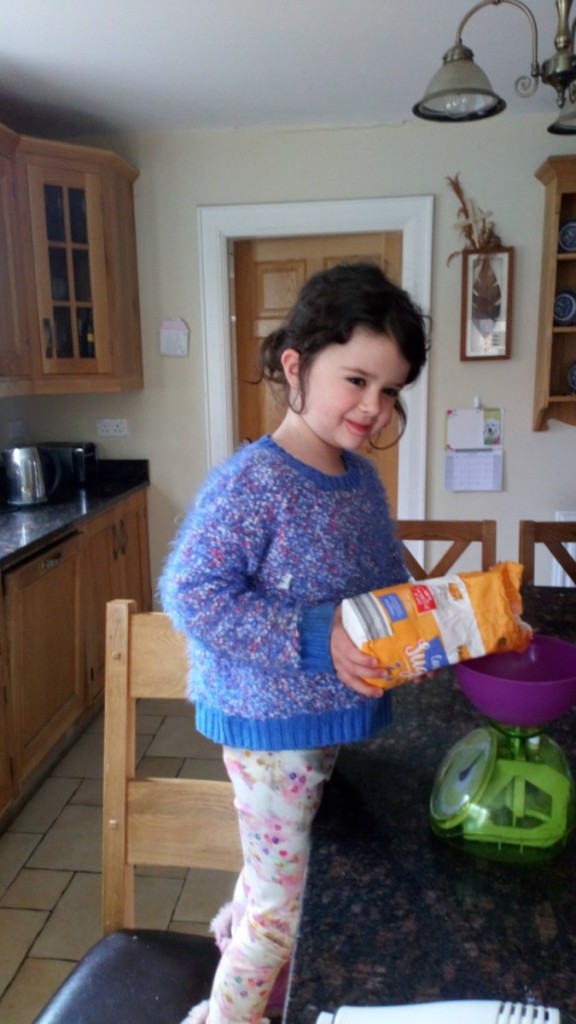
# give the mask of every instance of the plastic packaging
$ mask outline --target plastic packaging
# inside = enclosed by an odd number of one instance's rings
[[[522,602],[520,592],[522,566],[513,562],[502,562],[485,572],[472,572],[435,578],[370,592],[344,601],[342,606],[343,626],[357,646],[378,659],[380,665],[389,670],[386,679],[369,678],[370,683],[388,689],[446,665],[496,652],[524,651],[530,642],[533,630],[521,620]]]

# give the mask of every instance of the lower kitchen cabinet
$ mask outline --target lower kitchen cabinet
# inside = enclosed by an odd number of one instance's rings
[[[12,754],[12,739],[8,721],[8,713],[10,696],[9,691],[9,679],[7,661],[7,644],[5,635],[2,594],[0,590],[0,815],[12,801],[14,797],[14,762]]]
[[[115,504],[76,523],[59,543],[49,543],[30,557],[6,566],[1,574],[0,605],[0,829],[7,824],[96,713],[102,701],[104,681],[106,601],[122,597],[135,599],[142,611],[152,607],[146,491],[141,489],[119,498]]]
[[[87,637],[88,699],[91,703],[98,697],[104,686],[105,638],[105,622],[106,602],[116,598],[131,598],[137,602],[139,610],[148,611],[152,607],[146,493],[139,490],[127,499],[87,523],[84,532],[86,544],[87,586],[86,596],[89,608],[90,633]]]
[[[10,755],[9,740],[9,734],[7,720],[7,710],[4,695],[0,707],[0,814],[12,802],[14,795],[14,784],[13,761]]]
[[[6,643],[3,628],[3,616],[0,615],[0,816],[5,808],[10,805],[14,797],[14,763],[12,755],[12,741],[8,725],[8,711],[10,695],[8,688],[8,675],[6,663]],[[2,597],[0,593],[0,612],[2,608]]]
[[[5,574],[5,595],[9,661],[13,750],[15,773],[20,782],[24,782],[60,740],[81,713],[84,705],[84,643],[81,598],[81,549],[79,536],[72,536]]]

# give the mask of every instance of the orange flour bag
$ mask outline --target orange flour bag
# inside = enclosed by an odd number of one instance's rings
[[[357,647],[377,658],[380,665],[389,671],[388,679],[368,679],[372,684],[388,689],[446,665],[496,652],[523,651],[533,635],[530,627],[521,620],[522,604],[520,589],[522,566],[513,562],[502,562],[485,572],[466,572],[374,591],[344,600],[342,605],[343,625]]]

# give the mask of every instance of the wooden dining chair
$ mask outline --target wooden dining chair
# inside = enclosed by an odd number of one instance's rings
[[[181,699],[186,696],[187,657],[184,637],[174,631],[167,616],[161,613],[138,613],[134,601],[116,600],[107,604],[102,891],[102,928],[104,936],[83,958],[36,1020],[34,1024],[178,1024],[194,1004],[208,997],[219,954],[211,937],[139,928],[135,920],[134,877],[136,865],[209,868],[235,873],[241,869],[242,857],[231,783],[180,778],[138,778],[136,772],[136,705],[139,698]]]
[[[523,580],[523,586],[534,585],[536,552],[536,545],[543,545],[553,557],[576,586],[576,560],[564,545],[576,543],[576,521],[543,521],[521,520],[519,524],[519,560],[524,567]]]
[[[452,570],[463,553],[473,544],[480,544],[480,556],[478,568],[485,571],[496,563],[496,520],[397,520],[397,534],[403,545],[406,567],[415,581],[433,577],[443,576]],[[445,542],[442,554],[436,558],[432,566],[428,568],[421,564],[407,545],[408,541],[437,542]],[[427,545],[424,552],[429,555],[430,549]]]

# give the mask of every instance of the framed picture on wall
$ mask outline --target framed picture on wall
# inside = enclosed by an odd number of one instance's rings
[[[461,322],[461,360],[494,359],[509,359],[511,352],[513,264],[513,249],[509,247],[487,252],[472,250],[463,250]]]

